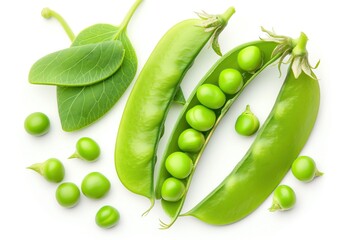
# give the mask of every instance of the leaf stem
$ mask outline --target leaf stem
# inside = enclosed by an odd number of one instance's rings
[[[73,32],[70,27],[61,15],[54,11],[48,8],[44,8],[41,13],[44,18],[49,19],[52,17],[54,17],[61,25],[71,41],[72,42],[73,42],[75,38],[75,34]]]
[[[133,15],[138,7],[142,2],[144,0],[136,0],[134,4],[132,6],[123,20],[123,21],[119,26],[118,32],[117,33],[114,38],[117,39],[121,32],[125,31],[127,28],[128,24],[130,21]]]

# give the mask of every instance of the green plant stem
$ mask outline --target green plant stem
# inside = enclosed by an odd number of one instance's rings
[[[269,209],[270,212],[274,212],[280,210],[281,210],[281,208],[279,204],[275,203],[273,203],[271,207]]]
[[[220,15],[222,19],[226,21],[227,22],[235,12],[235,8],[233,7],[231,7],[227,9],[225,13],[224,11],[224,13]]]
[[[76,152],[74,153],[70,156],[67,158],[70,159],[77,158],[81,158],[81,156]]]
[[[30,169],[35,171],[42,175],[43,175],[43,167],[42,169],[43,164],[41,163],[36,163],[34,164],[30,165],[32,166],[27,167],[27,169]]]
[[[119,26],[118,32],[115,34],[114,39],[117,39],[120,34],[127,29],[128,24],[130,21],[130,20],[135,12],[137,8],[142,2],[144,0],[136,0],[136,1],[132,6],[123,20],[123,21]]]
[[[317,168],[315,172],[315,177],[318,177],[323,175],[324,173],[319,171]]]
[[[293,54],[293,56],[303,56],[307,54],[306,46],[307,44],[308,38],[305,33],[301,32],[300,36],[297,40],[296,42],[296,46],[294,48],[292,52]]]
[[[48,8],[44,8],[41,13],[44,18],[48,19],[52,17],[56,19],[61,25],[71,41],[72,42],[73,42],[75,38],[75,34],[73,32],[70,27],[61,15],[54,11]]]

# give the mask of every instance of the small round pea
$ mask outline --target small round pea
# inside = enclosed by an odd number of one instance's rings
[[[218,79],[220,89],[227,94],[234,94],[238,92],[243,86],[244,85],[243,78],[241,74],[238,70],[231,68],[226,69],[222,70],[219,76],[219,81]]]
[[[172,177],[170,177],[165,180],[162,186],[161,193],[162,198],[167,201],[174,202],[175,202],[181,199],[185,192],[185,186],[183,182],[182,181]]]
[[[55,158],[51,158],[41,163],[37,163],[33,164],[27,168],[37,172],[44,177],[47,181],[57,183],[61,182],[64,178],[65,174],[65,169],[61,161]]]
[[[195,129],[190,128],[185,130],[180,134],[180,135],[178,139],[178,145],[181,150],[186,152],[197,153],[201,149],[205,142],[205,138],[203,134]]]
[[[215,112],[201,105],[197,105],[187,111],[186,115],[186,119],[189,125],[193,128],[199,131],[207,131],[211,129],[214,125],[216,120],[216,117]]]
[[[40,112],[34,112],[27,116],[24,122],[24,127],[27,132],[31,135],[36,136],[41,136],[45,134],[49,131],[50,127],[50,121],[48,117],[44,113]]]
[[[262,64],[262,55],[261,51],[258,47],[254,46],[250,46],[241,50],[238,54],[237,59],[239,67],[243,70],[249,72],[253,72],[260,68]]]
[[[291,169],[294,176],[299,180],[305,182],[309,182],[311,181],[316,177],[323,175],[323,173],[318,171],[315,161],[310,157],[306,156],[299,156],[293,163]]]
[[[168,172],[174,177],[179,179],[183,179],[187,177],[188,177],[191,172],[193,167],[193,163],[191,158],[186,154],[182,152],[175,152],[171,154],[170,154],[165,161],[165,166]]]
[[[56,199],[59,204],[64,207],[70,208],[75,206],[79,201],[80,197],[80,193],[79,189],[75,184],[70,182],[65,182],[67,183],[63,183],[58,186],[56,192]]]
[[[296,197],[295,193],[292,188],[286,185],[279,185],[274,191],[273,197],[273,201],[272,206],[268,209],[273,212],[279,210],[281,211],[288,210],[294,207],[294,206],[296,202]]]
[[[85,160],[90,162],[95,161],[97,160],[100,155],[100,153],[101,151],[99,146],[96,141],[88,137],[83,137],[79,139],[76,144],[76,150],[74,154],[69,157],[69,159],[72,158],[77,158]]]
[[[117,209],[111,206],[107,205],[102,207],[101,207],[96,214],[95,221],[98,226],[102,228],[110,228],[114,227],[118,223],[120,219],[120,215]]]
[[[202,84],[197,90],[196,95],[200,103],[209,108],[214,109],[218,109],[222,107],[225,104],[226,98],[225,94],[223,93],[219,87],[213,84]]]
[[[102,174],[98,172],[92,172],[85,176],[81,184],[81,190],[84,195],[89,198],[97,199],[101,198],[107,194],[110,189],[111,185],[108,179]]]
[[[235,125],[235,129],[238,134],[245,136],[250,136],[254,134],[258,129],[260,124],[258,119],[253,113],[250,109],[250,106],[248,105],[247,104],[246,109],[237,119]]]

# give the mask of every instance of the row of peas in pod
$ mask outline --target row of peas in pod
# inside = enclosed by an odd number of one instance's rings
[[[55,197],[59,205],[66,208],[71,208],[76,206],[79,202],[81,197],[81,193],[88,198],[93,199],[101,199],[110,191],[111,184],[107,177],[99,172],[92,172],[86,175],[82,180],[80,189],[74,182],[62,182],[66,172],[63,164],[58,158],[50,158],[45,161],[33,164],[27,168],[39,173],[46,181],[54,183],[60,183],[57,187],[55,193]],[[98,160],[101,151],[99,145],[92,138],[82,137],[76,142],[76,151],[68,158],[76,158],[91,162]],[[50,130],[50,120],[44,113],[36,112],[29,115],[24,122],[24,128],[30,135],[37,136],[43,136]],[[114,226],[119,222],[120,215],[117,209],[109,205],[105,205],[96,212],[95,221],[98,226],[102,228],[109,228]]]
[[[217,84],[204,84],[198,87],[196,92],[196,96],[200,104],[195,105],[186,112],[186,121],[189,127],[181,133],[178,139],[178,146],[181,151],[176,151],[169,155],[165,161],[165,168],[171,176],[164,181],[161,190],[161,196],[163,200],[171,202],[179,201],[183,196],[186,190],[185,185],[183,181],[190,175],[193,169],[193,161],[190,154],[199,153],[205,142],[205,134],[215,126],[218,115],[228,99],[235,94],[240,91],[244,84],[242,73],[238,69],[232,68],[228,68],[221,71],[219,75]],[[241,71],[252,74],[262,66],[262,54],[260,49],[255,46],[248,46],[239,52],[237,58],[238,65]],[[252,114],[248,106],[246,111],[240,115],[236,122],[235,127],[236,131],[242,135],[252,135],[259,128],[259,123],[256,117],[252,116],[250,122],[247,116]]]

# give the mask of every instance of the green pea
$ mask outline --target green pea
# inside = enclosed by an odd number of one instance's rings
[[[36,163],[28,167],[28,169],[31,169],[37,172],[44,177],[47,181],[57,183],[61,182],[64,178],[65,174],[65,169],[61,161],[55,158],[51,158],[41,163]]]
[[[186,113],[186,119],[189,125],[193,128],[199,131],[207,131],[211,129],[214,125],[216,120],[216,117],[215,112],[201,105],[197,105],[192,108]]]
[[[254,72],[261,67],[262,63],[262,53],[260,49],[258,47],[254,46],[250,46],[241,50],[238,54],[237,59],[239,67],[243,70],[249,72]]]
[[[185,186],[183,182],[182,181],[172,177],[168,178],[164,181],[164,182],[161,189],[161,195],[164,200],[172,202],[175,202],[181,199],[185,192]]]
[[[221,90],[227,94],[234,94],[238,92],[243,86],[244,85],[243,78],[241,74],[238,70],[232,68],[229,68],[222,70],[219,76],[219,86]]]
[[[291,169],[294,176],[299,180],[305,182],[309,182],[311,181],[316,177],[323,175],[323,173],[318,171],[315,161],[310,157],[306,156],[299,156],[293,163]]]
[[[273,212],[279,210],[281,211],[288,210],[294,207],[294,206],[296,202],[296,197],[295,193],[292,188],[286,185],[279,185],[274,191],[273,197],[273,201],[272,206],[268,209]]]
[[[225,104],[226,98],[225,94],[223,93],[219,87],[213,84],[202,84],[197,90],[196,95],[200,103],[209,108],[214,109],[218,109],[222,107]]]
[[[99,145],[92,139],[88,137],[83,137],[79,139],[76,144],[76,149],[75,153],[70,156],[69,158],[77,158],[85,160],[90,162],[95,161],[97,160],[100,155],[101,150],[100,149]]]
[[[110,189],[111,185],[108,179],[102,174],[98,172],[92,172],[85,176],[82,182],[81,186],[81,190],[84,195],[89,198],[96,199],[97,199],[101,198],[107,194]]]
[[[80,197],[80,193],[79,189],[75,184],[70,182],[65,182],[67,183],[63,183],[58,186],[56,192],[56,199],[59,204],[64,207],[69,208],[74,207],[79,201]]]
[[[24,122],[24,127],[26,131],[30,134],[34,136],[41,136],[45,134],[49,131],[50,127],[50,121],[48,117],[43,113],[39,112],[35,112],[29,115],[28,115]]]
[[[247,104],[246,109],[237,119],[235,125],[235,129],[239,135],[250,136],[254,134],[259,128],[259,121],[257,117],[251,112],[249,104],[248,106]]]
[[[185,130],[180,134],[180,135],[178,139],[178,145],[181,150],[186,152],[197,153],[201,149],[205,142],[205,138],[203,134],[195,129],[190,128]]]
[[[118,223],[120,219],[120,215],[117,209],[111,206],[107,205],[102,207],[101,207],[96,214],[95,221],[98,226],[102,228],[109,228],[114,227]]]
[[[168,156],[165,162],[165,166],[168,172],[174,177],[179,179],[183,179],[187,177],[188,177],[191,172],[193,167],[193,163],[191,158],[186,154],[182,152],[174,152]]]

